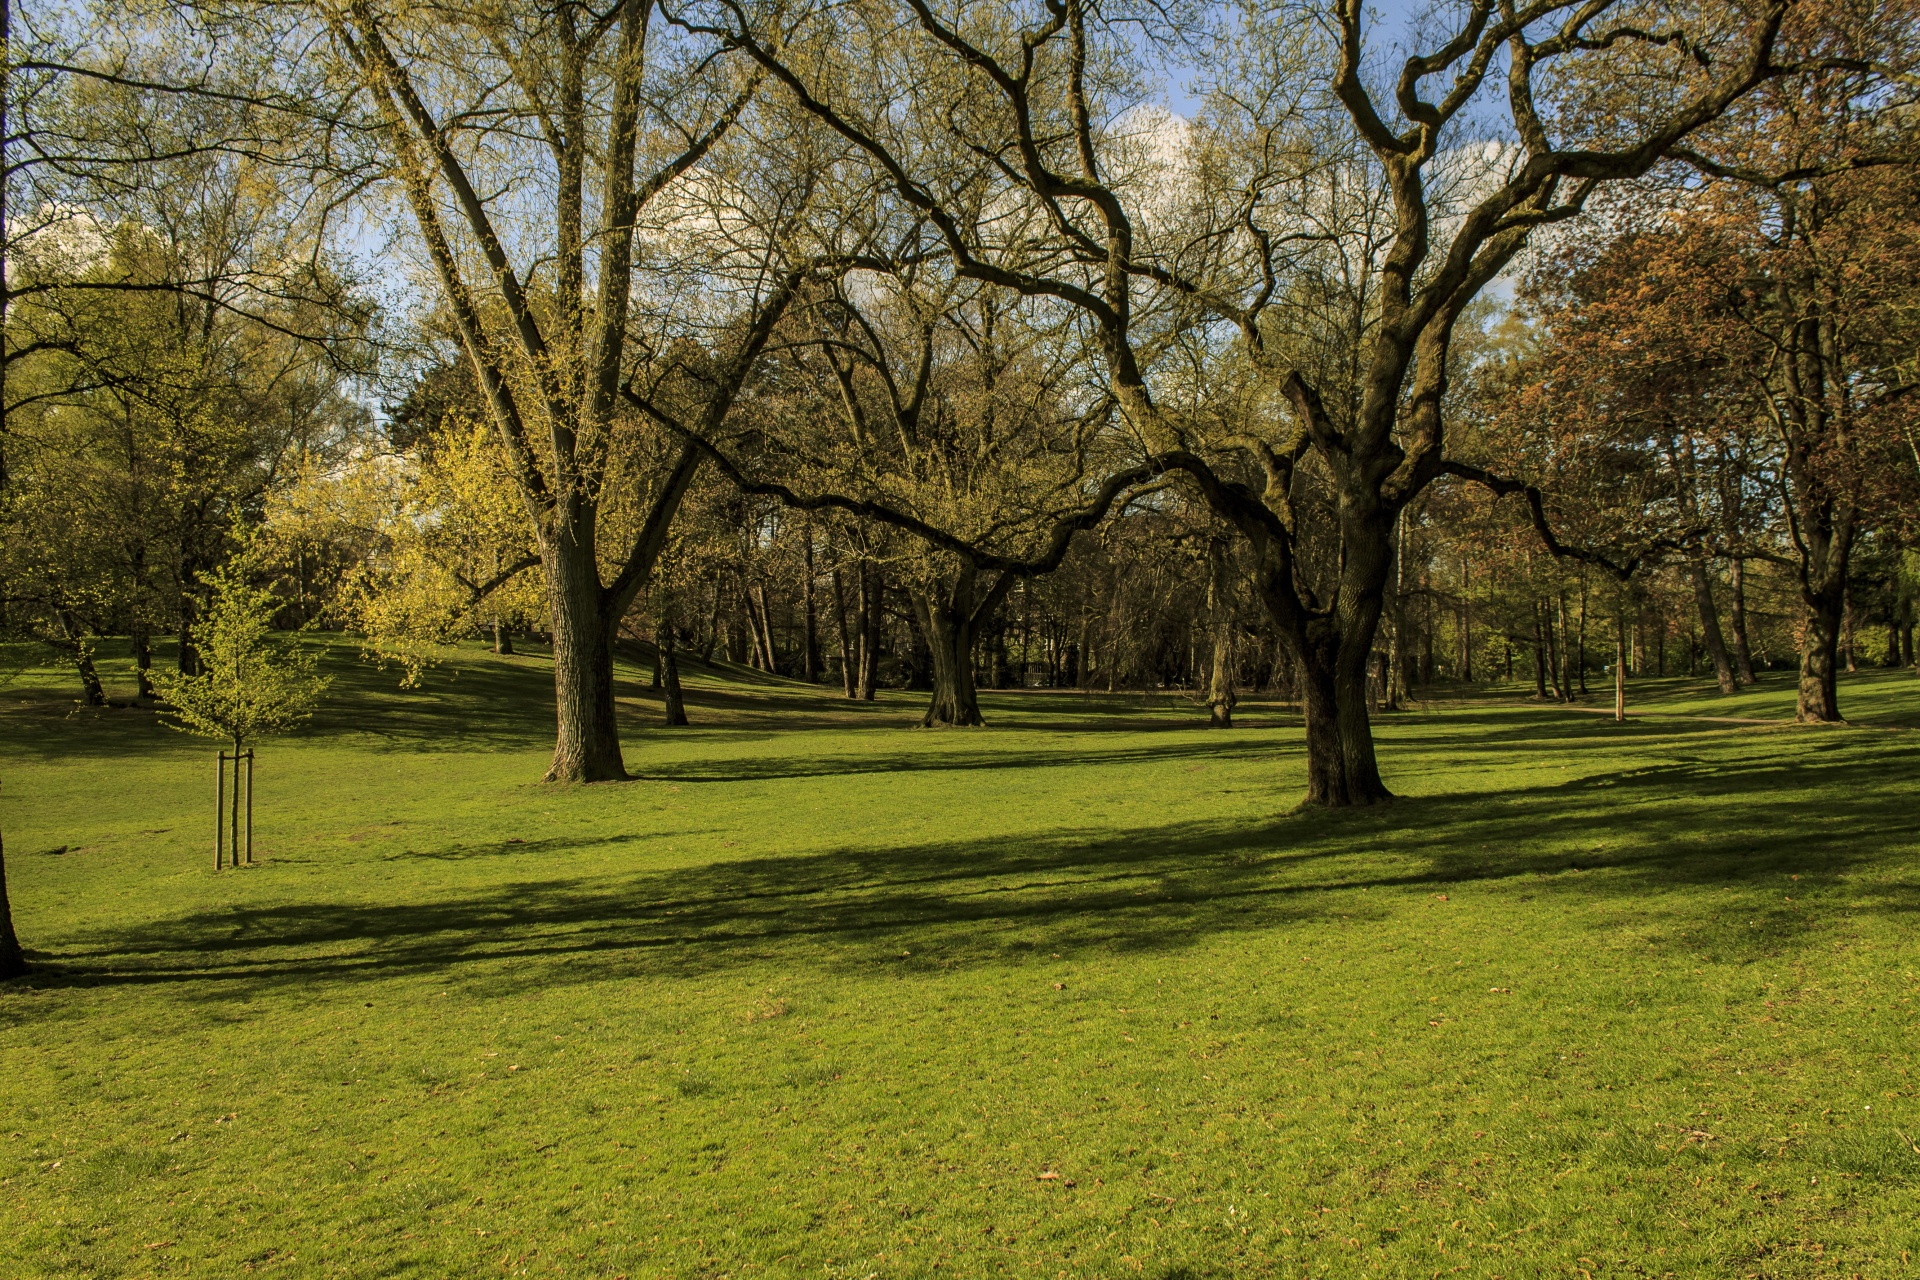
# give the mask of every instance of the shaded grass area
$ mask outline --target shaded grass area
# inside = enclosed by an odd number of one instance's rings
[[[1699,681],[1656,687],[1631,725],[1482,694],[1383,719],[1382,758],[1402,801],[1376,813],[1293,813],[1304,765],[1287,708],[1253,704],[1244,729],[1216,734],[1178,697],[989,694],[990,731],[913,732],[913,696],[853,708],[819,691],[723,669],[689,674],[698,729],[658,731],[639,667],[624,673],[632,783],[570,790],[542,786],[551,693],[540,660],[460,652],[419,691],[402,691],[339,648],[337,700],[310,732],[261,751],[262,864],[217,876],[209,870],[210,750],[129,709],[71,714],[71,695],[32,671],[0,693],[0,798],[19,922],[42,972],[0,996],[0,1274],[381,1276],[1482,1275],[1906,1276],[1920,1250],[1920,1111],[1913,1092],[1920,741],[1906,731],[1722,723]],[[1920,680],[1867,672],[1846,683],[1849,715],[1889,727],[1920,721]],[[1792,683],[1778,677],[1744,697],[1754,719],[1791,715]]]

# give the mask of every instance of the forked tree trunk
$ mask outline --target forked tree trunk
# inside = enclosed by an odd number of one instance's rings
[[[927,593],[915,591],[912,599],[930,650],[933,687],[932,698],[922,721],[922,727],[968,727],[986,723],[980,712],[972,665],[972,626],[966,615],[968,609],[936,600]]]
[[[1713,664],[1719,690],[1722,695],[1736,693],[1737,683],[1718,618],[1705,557],[1696,557],[1689,563],[1689,573],[1704,646]]]

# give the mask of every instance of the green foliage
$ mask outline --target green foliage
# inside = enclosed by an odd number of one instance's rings
[[[1179,698],[984,693],[989,735],[918,734],[916,694],[858,707],[787,682],[685,659],[696,732],[651,731],[643,664],[620,671],[635,784],[559,789],[528,783],[550,751],[552,676],[543,656],[450,652],[430,691],[404,692],[356,661],[353,641],[330,647],[335,693],[261,787],[261,827],[283,833],[259,867],[221,878],[203,871],[204,759],[126,712],[72,713],[61,672],[17,683],[0,718],[16,911],[44,972],[0,997],[1,1273],[11,1277],[196,1275],[683,1276],[1465,1277],[1906,1275],[1920,1251],[1913,944],[1915,751],[1920,683],[1897,671],[1842,677],[1865,727],[1793,731],[1790,675],[1720,701],[1709,682],[1645,682],[1645,717],[1621,730],[1584,711],[1482,699],[1385,719],[1397,803],[1384,811],[1290,816],[1303,775],[1297,720],[1250,696],[1225,734]],[[132,674],[108,642],[101,670],[118,689]]]
[[[271,623],[282,602],[269,590],[247,584],[240,567],[231,565],[210,578],[212,597],[204,618],[192,628],[203,668],[199,675],[157,674],[156,684],[171,708],[173,726],[187,732],[231,740],[237,748],[245,741],[291,729],[309,719],[331,680],[316,673],[314,653],[275,637]]]

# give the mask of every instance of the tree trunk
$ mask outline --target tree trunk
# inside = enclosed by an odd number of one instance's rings
[[[15,930],[7,887],[3,837],[0,837],[0,981],[14,979],[27,973],[29,968]]]
[[[1849,674],[1857,672],[1856,649],[1856,611],[1851,600],[1850,590],[1843,595],[1843,645],[1845,656],[1845,669]]]
[[[1369,670],[1395,552],[1393,537],[1397,512],[1349,512],[1343,519],[1343,563],[1331,642],[1336,710],[1345,782],[1345,805],[1364,806],[1387,802],[1393,798],[1380,774],[1371,728],[1368,692]]]
[[[103,685],[93,658],[92,650],[83,629],[71,611],[62,608],[57,615],[63,638],[62,647],[74,665],[82,686],[84,705],[91,707],[104,707],[107,701]]]
[[[1210,711],[1210,727],[1231,729],[1233,710],[1237,702],[1233,678],[1233,636],[1234,610],[1226,542],[1217,538],[1209,546],[1209,580],[1207,604],[1211,629],[1210,673],[1208,703]]]
[[[1393,586],[1387,605],[1388,644],[1383,675],[1383,711],[1399,711],[1405,694],[1405,665],[1407,653],[1404,637],[1406,618],[1404,587],[1405,583],[1406,520],[1404,510],[1396,517]]]
[[[151,679],[152,656],[151,651],[151,637],[144,623],[140,623],[131,638],[136,670],[137,698],[151,700],[156,694]]]
[[[756,614],[758,621],[757,630],[761,647],[760,659],[764,670],[770,673],[778,673],[777,652],[774,643],[770,610],[765,584],[760,582],[751,589],[750,610]]]
[[[1462,573],[1461,607],[1459,616],[1460,630],[1460,680],[1471,685],[1474,679],[1471,605],[1469,592],[1471,564],[1470,558],[1463,556],[1461,565]]]
[[[716,575],[712,583],[712,603],[710,623],[702,654],[703,663],[711,664],[713,657],[721,642],[723,621],[723,594],[719,576]]]
[[[1560,648],[1558,629],[1555,616],[1555,603],[1551,599],[1542,603],[1546,651],[1545,655],[1551,699],[1563,702],[1567,700],[1564,679],[1564,655]]]
[[[504,623],[496,619],[492,625],[492,650],[494,654],[504,656],[512,655],[514,651],[510,632]]]
[[[933,693],[921,727],[956,727],[979,726],[985,723],[979,709],[972,664],[971,589],[964,587],[955,591],[953,601],[941,602],[929,592],[915,591],[910,596],[931,654]]]
[[[855,645],[849,629],[842,570],[837,566],[832,572],[833,605],[840,652],[840,670],[845,698],[850,700],[856,697]]]
[[[1615,695],[1614,717],[1617,723],[1625,723],[1627,699],[1627,664],[1628,648],[1626,619],[1623,612],[1616,620],[1615,671],[1614,691]]]
[[[1301,688],[1307,756],[1308,784],[1302,807],[1344,807],[1350,804],[1332,664],[1321,654],[1318,658],[1301,655],[1295,666]]]
[[[1335,685],[1336,707],[1346,797],[1343,803],[1356,806],[1382,803],[1393,798],[1380,775],[1371,729],[1367,691],[1373,632],[1371,627],[1364,630],[1364,639],[1343,633],[1336,655]]]
[[[1744,559],[1735,555],[1730,562],[1730,618],[1736,674],[1740,683],[1750,685],[1756,682],[1746,622],[1746,606],[1744,588]]]
[[[182,676],[193,677],[201,674],[198,650],[193,641],[192,627],[197,612],[194,599],[190,593],[182,592],[180,600],[180,620],[178,633],[177,668]]]
[[[685,710],[678,668],[673,627],[669,625],[662,628],[658,650],[663,677],[665,724],[670,727],[686,727],[689,723]]]
[[[820,667],[816,600],[814,551],[810,524],[804,531],[804,572],[803,595],[804,623],[803,650],[803,678],[809,684],[819,683]]]
[[[860,663],[858,694],[861,700],[872,701],[876,700],[880,642],[885,586],[879,565],[862,562],[861,586],[863,599],[861,611]]]
[[[1696,557],[1689,562],[1689,573],[1704,646],[1713,664],[1720,693],[1724,695],[1736,692],[1737,684],[1717,615],[1705,557]]]
[[[1562,702],[1571,703],[1574,699],[1573,675],[1571,666],[1572,648],[1572,633],[1568,615],[1566,592],[1563,585],[1557,597],[1558,621],[1558,694]]]
[[[1536,699],[1542,701],[1548,700],[1547,667],[1547,650],[1542,623],[1542,604],[1537,598],[1533,603],[1533,669]]]
[[[542,548],[547,581],[556,697],[557,739],[547,781],[569,783],[621,780],[627,779],[618,734],[613,673],[613,626],[603,613],[598,569],[590,550],[564,531]]]
[[[1577,678],[1579,694],[1583,697],[1588,695],[1589,691],[1587,683],[1585,642],[1588,605],[1588,592],[1584,567],[1580,579],[1580,608],[1577,635],[1576,658],[1574,668]]]
[[[1831,591],[1823,593],[1809,591],[1808,595],[1805,632],[1802,643],[1796,721],[1803,723],[1833,723],[1842,721],[1837,698],[1838,647],[1841,633],[1844,608],[1841,591]]]

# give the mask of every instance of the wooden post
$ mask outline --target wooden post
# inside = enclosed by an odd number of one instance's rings
[[[250,748],[246,753],[247,762],[246,769],[246,803],[245,836],[246,861],[250,866],[254,861],[252,847],[253,809],[253,785],[254,751]]]
[[[224,868],[224,836],[226,816],[225,789],[225,779],[226,753],[222,749],[219,754],[216,777],[216,857],[215,868],[217,872]]]
[[[241,832],[240,827],[241,753],[236,745],[236,751],[232,754],[233,775],[230,805],[230,830],[229,857],[230,865],[236,868],[240,866],[241,852],[240,848]]]
[[[1617,723],[1626,723],[1626,679],[1628,647],[1627,642],[1627,622],[1623,611],[1617,618],[1615,656],[1615,700],[1614,717]]]

